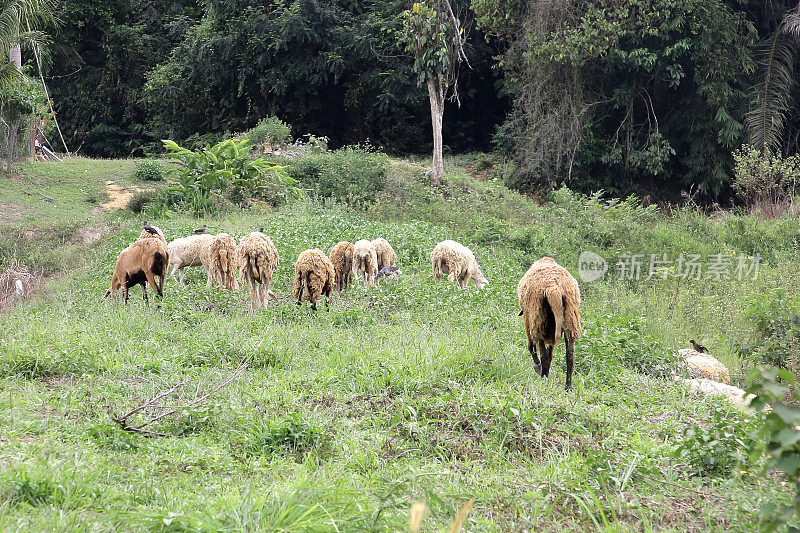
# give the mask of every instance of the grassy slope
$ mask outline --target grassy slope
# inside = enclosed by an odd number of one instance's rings
[[[420,183],[416,167],[393,166],[389,188],[366,213],[303,202],[275,211],[235,213],[207,222],[212,230],[239,235],[263,225],[279,247],[282,262],[273,289],[280,295],[288,295],[293,257],[308,246],[328,249],[339,240],[382,235],[395,245],[405,275],[402,283],[355,289],[333,300],[331,311],[315,315],[286,301],[258,314],[246,313],[246,295],[207,291],[197,270],[186,288],[169,285],[162,309],[144,307],[136,291],[129,307],[101,302],[118,250],[137,235],[140,222],[124,212],[93,214],[86,191],[98,191],[110,172],[123,182],[130,162],[80,160],[63,165],[27,165],[23,182],[0,181],[3,200],[24,206],[22,216],[1,222],[0,258],[19,257],[54,270],[70,264],[72,272],[50,282],[37,299],[0,318],[0,530],[91,529],[253,529],[402,529],[412,498],[425,499],[429,508],[423,522],[428,530],[445,527],[466,499],[477,499],[466,523],[469,530],[590,528],[614,521],[619,529],[754,529],[759,500],[788,501],[791,492],[772,477],[757,483],[748,471],[720,478],[693,475],[671,454],[685,426],[710,420],[710,411],[721,411],[735,425],[740,417],[722,403],[695,398],[676,385],[605,361],[620,353],[659,362],[690,337],[706,340],[734,371],[751,364],[737,359],[735,346],[751,336],[742,310],[751,296],[795,287],[796,221],[757,223],[741,216],[718,222],[686,209],[667,218],[632,204],[612,206],[578,200],[563,191],[543,207],[496,184],[470,180],[461,167],[450,165],[448,186],[434,192]],[[606,281],[583,285],[585,336],[577,348],[576,393],[563,394],[563,348],[558,349],[551,380],[536,378],[527,355],[515,295],[516,282],[533,259],[547,253],[572,269],[581,250],[592,249],[611,259],[621,251],[650,254],[665,251],[766,253],[774,249],[758,280],[739,283]],[[118,431],[108,415],[135,405],[166,384],[187,380],[192,387],[227,376],[243,358],[252,363],[241,378],[222,390],[202,408],[160,427],[181,436],[146,440]],[[461,290],[431,281],[427,256],[436,242],[450,236],[472,245],[491,283],[487,290]],[[89,224],[121,229],[88,245],[73,242],[77,226]],[[184,234],[200,221],[180,216],[156,221],[170,237]],[[37,252],[12,248],[8,234],[31,228],[30,244]],[[62,200],[55,206],[25,196],[31,185]],[[72,252],[49,254],[47,247],[61,243]]]

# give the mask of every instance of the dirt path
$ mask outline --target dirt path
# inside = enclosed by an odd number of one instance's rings
[[[118,210],[126,207],[129,201],[140,189],[136,187],[127,187],[116,184],[113,180],[106,180],[106,189],[109,199],[108,201],[101,204],[102,208],[108,211]]]

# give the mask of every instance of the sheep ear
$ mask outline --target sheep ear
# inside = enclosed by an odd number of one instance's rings
[[[523,312],[521,309],[520,312],[519,311],[518,316],[523,316]]]

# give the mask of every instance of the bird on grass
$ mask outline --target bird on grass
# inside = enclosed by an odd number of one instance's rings
[[[708,353],[706,347],[698,343],[694,340],[693,339],[688,342],[693,346],[694,350],[700,353]]]
[[[204,224],[202,227],[202,228],[195,229],[194,232],[195,235],[203,234],[206,232],[207,228],[208,227]]]

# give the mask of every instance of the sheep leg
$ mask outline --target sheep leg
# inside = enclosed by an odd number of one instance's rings
[[[528,344],[528,349],[535,363],[534,368],[537,374],[541,375],[541,364],[539,359],[537,355],[535,344],[533,340],[529,339]]]
[[[565,340],[566,358],[566,379],[565,390],[572,390],[572,378],[574,362],[574,341],[571,333],[567,331],[564,336]]]
[[[541,370],[540,376],[544,377],[548,377],[552,356],[552,348],[546,345],[543,341],[539,341],[539,347],[542,359]]]
[[[163,297],[163,292],[156,283],[155,278],[153,274],[149,269],[145,273],[146,278],[146,282],[149,283],[152,288],[156,292],[159,297]],[[145,288],[145,281],[141,282],[144,292]]]
[[[149,301],[147,293],[147,287],[146,282],[141,282],[140,284],[142,288],[143,292],[143,299],[146,304],[149,304]]]

